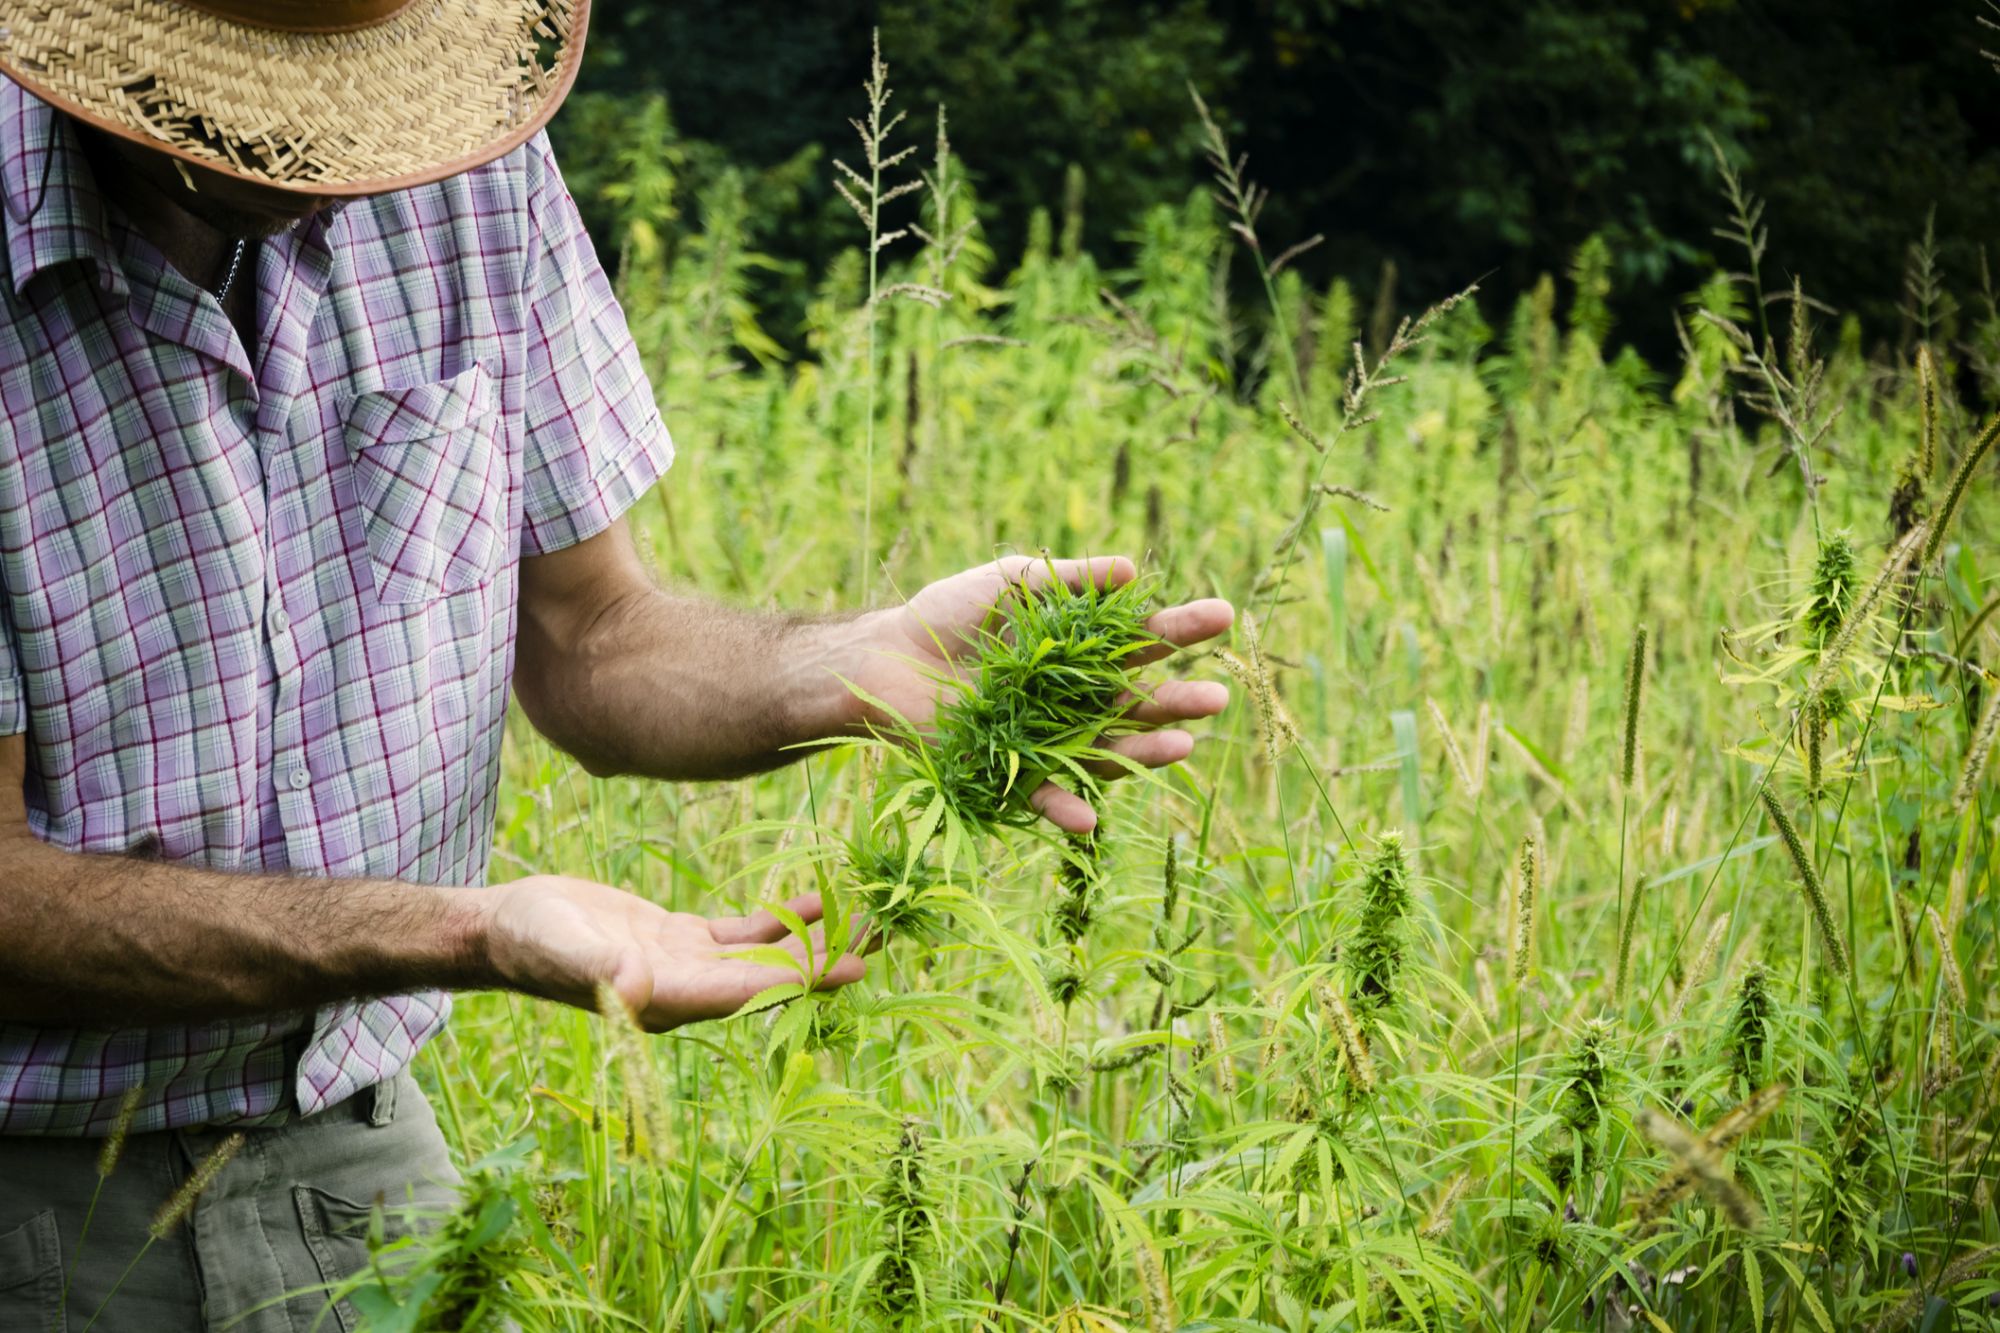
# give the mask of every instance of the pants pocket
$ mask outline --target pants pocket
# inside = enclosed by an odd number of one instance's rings
[[[357,1204],[312,1186],[295,1186],[294,1200],[304,1238],[324,1287],[325,1298],[342,1333],[356,1333],[363,1326],[350,1294],[376,1267],[389,1274],[400,1266],[396,1254],[384,1254],[374,1259],[375,1252],[414,1231],[392,1208]]]
[[[38,1330],[42,1333],[66,1333],[66,1313],[62,1307],[62,1259],[55,1212],[51,1209],[42,1211],[11,1230],[0,1234],[0,1329]]]

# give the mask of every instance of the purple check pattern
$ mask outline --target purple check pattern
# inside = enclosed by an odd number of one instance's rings
[[[248,350],[213,298],[184,278],[98,192],[67,119],[0,79],[0,226],[0,735],[25,734],[30,757],[26,798],[35,833],[69,851],[157,858],[212,868],[476,885],[486,876],[516,620],[518,557],[561,549],[603,530],[667,470],[673,451],[626,326],[542,136],[489,165],[444,182],[333,208],[256,248],[240,279],[256,283],[256,348]],[[429,992],[237,1021],[107,1032],[0,1024],[0,1133],[101,1134],[129,1088],[144,1088],[137,1128],[274,1123],[330,1106],[405,1066],[447,1020],[449,997]]]

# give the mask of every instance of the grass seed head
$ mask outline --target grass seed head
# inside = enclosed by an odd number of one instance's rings
[[[219,1141],[157,1211],[148,1230],[151,1241],[162,1241],[189,1215],[201,1197],[213,1184],[246,1143],[246,1134],[238,1131]]]
[[[2000,436],[2000,415],[1996,415],[1967,448],[1954,472],[1934,521],[1930,522],[1919,564],[1926,567],[1932,564],[1941,550],[1945,535],[1968,488],[1973,474]]]
[[[1939,955],[1940,972],[1947,998],[1962,1011],[1967,1007],[1969,998],[1965,978],[1958,959],[1950,928],[1936,907],[1926,907],[1926,913]]]
[[[606,1026],[606,1049],[611,1062],[619,1068],[625,1092],[623,1148],[628,1159],[650,1153],[657,1140],[654,1134],[653,1080],[644,1033],[635,1015],[608,982],[600,982],[596,989],[596,1007]]]
[[[1985,686],[1986,701],[1969,740],[1960,774],[1954,789],[1953,814],[1957,817],[1973,804],[2000,731],[2000,686],[1989,681]]]
[[[1454,733],[1435,698],[1426,696],[1426,706],[1443,743],[1448,760],[1468,797],[1477,796],[1477,790],[1472,771]]]
[[[1694,1140],[1692,1149],[1684,1142],[1680,1154],[1668,1148],[1676,1163],[1637,1204],[1634,1217],[1642,1224],[1657,1220],[1675,1203],[1689,1194],[1700,1184],[1704,1167],[1712,1175],[1721,1170],[1721,1155],[1727,1153],[1775,1110],[1788,1090],[1784,1083],[1773,1083],[1757,1090]],[[1647,1111],[1654,1119],[1655,1129],[1669,1136],[1680,1127],[1666,1117]]]
[[[1323,981],[1316,985],[1314,991],[1323,1021],[1336,1037],[1350,1089],[1358,1098],[1365,1097],[1375,1091],[1376,1075],[1366,1034],[1337,989]]]
[[[1717,1147],[1694,1135],[1670,1117],[1646,1106],[1635,1111],[1634,1123],[1653,1144],[1671,1158],[1675,1165],[1666,1179],[1684,1178],[1720,1208],[1734,1226],[1751,1231],[1759,1225],[1760,1213],[1753,1199],[1734,1179]],[[1656,1219],[1672,1201],[1670,1197],[1662,1203],[1659,1188],[1641,1202],[1638,1215],[1642,1222]]]
[[[1531,965],[1535,931],[1534,926],[1535,903],[1540,865],[1540,850],[1536,837],[1532,833],[1523,838],[1518,858],[1517,889],[1514,902],[1515,924],[1512,976],[1517,985],[1525,979]]]
[[[1915,468],[1920,478],[1928,479],[1935,468],[1939,419],[1939,375],[1930,346],[1927,342],[1919,344],[1916,359],[1919,405],[1919,442]]]
[[[144,1090],[143,1086],[135,1086],[124,1092],[110,1129],[102,1145],[97,1159],[96,1172],[100,1181],[108,1179],[115,1169],[124,1149],[137,1111],[143,1100]]]
[[[1635,631],[1629,656],[1626,687],[1623,753],[1621,779],[1624,789],[1631,790],[1635,775],[1639,744],[1638,724],[1642,699],[1648,634],[1647,628],[1642,624]]]
[[[1215,1066],[1218,1091],[1223,1100],[1233,1105],[1238,1095],[1238,1080],[1226,1022],[1219,1009],[1210,1009],[1207,1016],[1211,1053]]]
[[[1452,1178],[1430,1211],[1419,1232],[1420,1239],[1435,1242],[1448,1232],[1457,1213],[1458,1205],[1468,1191],[1472,1178],[1471,1173],[1462,1171]]]
[[[1227,649],[1218,649],[1215,657],[1250,697],[1259,725],[1260,736],[1267,763],[1275,768],[1281,755],[1299,741],[1300,732],[1279,695],[1264,658],[1254,617],[1246,615],[1240,621],[1245,655],[1239,655]]]
[[[1831,966],[1836,972],[1845,973],[1848,969],[1848,953],[1821,879],[1793,821],[1767,782],[1760,790],[1760,796],[1796,870]]]
[[[1169,1333],[1180,1325],[1172,1292],[1167,1277],[1165,1267],[1157,1247],[1150,1238],[1142,1237],[1137,1246],[1136,1260],[1143,1307],[1149,1333]]]

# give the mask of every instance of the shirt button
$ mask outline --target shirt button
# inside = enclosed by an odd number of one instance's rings
[[[304,768],[298,768],[291,772],[288,780],[291,787],[296,790],[302,790],[310,784],[310,773]]]
[[[269,622],[271,630],[274,635],[282,635],[288,632],[291,623],[288,615],[281,607],[272,611]]]

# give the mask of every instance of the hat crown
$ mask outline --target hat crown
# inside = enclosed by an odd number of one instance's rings
[[[385,22],[409,6],[414,0],[181,0],[190,7],[244,25],[289,32],[328,33],[352,31]]]

